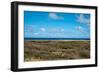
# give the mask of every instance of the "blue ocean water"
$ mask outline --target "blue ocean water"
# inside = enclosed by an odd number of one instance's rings
[[[90,38],[24,38],[24,40],[90,40]]]

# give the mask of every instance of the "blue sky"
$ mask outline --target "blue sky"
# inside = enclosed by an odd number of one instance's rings
[[[40,12],[28,11],[24,11],[24,37],[27,38],[90,38],[90,14],[73,13],[62,13],[58,12],[60,13],[56,12],[58,13],[52,12]]]

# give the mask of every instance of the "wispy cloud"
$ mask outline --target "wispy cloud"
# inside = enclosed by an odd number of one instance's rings
[[[58,33],[61,33],[66,31],[62,28],[50,28],[52,29],[48,29],[47,32],[52,33],[56,33],[54,34]]]
[[[43,33],[44,31],[45,33],[46,29],[42,27],[41,30]]]
[[[81,35],[85,36],[90,37],[90,32],[88,31],[84,28],[80,26],[77,26],[76,29],[80,32],[82,33],[78,36],[83,36]]]
[[[83,33],[84,32],[85,32],[83,28],[84,27],[78,26],[76,28],[78,31]]]
[[[38,35],[40,33],[34,33],[34,35]]]
[[[64,32],[64,29],[61,29],[62,32]]]
[[[33,33],[34,32],[34,28],[33,25],[25,25],[24,28],[25,30],[24,31],[29,33]]]
[[[57,15],[57,13],[49,13],[49,17],[52,19],[56,20],[65,19],[61,16]]]
[[[79,14],[81,15],[77,16],[77,20],[76,21],[83,24],[88,24],[89,26],[90,22],[90,19],[85,17],[85,15],[83,14]]]

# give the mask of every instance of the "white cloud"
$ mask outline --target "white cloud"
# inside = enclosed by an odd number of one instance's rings
[[[84,24],[88,24],[89,26],[90,22],[90,19],[85,17],[84,14],[80,14],[77,18],[77,22]]]
[[[41,31],[45,32],[47,30],[45,28],[41,28]]]
[[[34,33],[34,35],[38,35],[38,33]]]
[[[78,26],[75,28],[79,31],[83,33],[84,32],[85,32],[83,28],[84,27]]]
[[[62,33],[64,30],[65,29],[61,29]]]
[[[49,17],[52,19],[56,20],[63,19],[63,17],[59,16],[55,13],[49,13]]]

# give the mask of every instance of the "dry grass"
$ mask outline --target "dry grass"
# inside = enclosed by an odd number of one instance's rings
[[[70,59],[85,59],[90,58],[90,41],[25,41],[24,44],[24,49],[25,47],[24,52],[24,61],[38,61],[42,60],[40,61],[45,60],[62,60],[67,59],[65,60]]]

